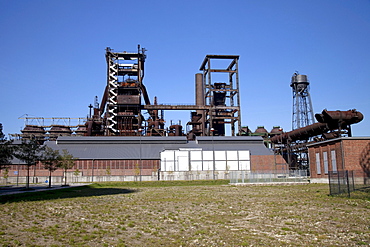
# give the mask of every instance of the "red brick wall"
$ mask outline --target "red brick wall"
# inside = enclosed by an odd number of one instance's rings
[[[138,170],[139,168],[140,160],[76,160],[76,164],[73,168],[68,170],[68,172],[73,172],[77,170],[81,171],[83,176],[90,176],[94,173],[94,176],[105,175],[124,175],[137,175]],[[151,175],[153,171],[157,171],[159,166],[160,162],[159,160],[141,160],[141,175]],[[8,177],[14,177],[18,176],[13,172],[18,172],[20,177],[27,176],[27,166],[14,164],[9,166],[8,173]],[[44,168],[42,164],[39,163],[35,166],[30,166],[30,176],[49,176],[49,171]],[[52,176],[63,176],[63,169],[58,169],[52,173]],[[3,177],[5,170],[0,170],[0,176]],[[94,166],[91,165],[94,163]]]
[[[314,178],[321,177],[321,176],[317,174],[316,161],[316,153],[319,152],[319,149],[315,147],[310,147],[309,149],[308,147],[309,162],[310,172],[310,176]]]
[[[328,171],[333,170],[332,163],[331,151],[335,149],[336,158],[337,170],[347,170],[362,171],[362,168],[360,164],[360,156],[366,151],[367,151],[370,140],[352,139],[342,139],[331,142],[319,143],[313,147],[309,147],[310,174],[312,178],[327,178],[328,176],[324,170],[324,161],[323,152],[327,152],[328,158]],[[320,157],[321,174],[317,174],[316,153],[319,153]]]
[[[332,152],[330,151],[334,150],[335,152],[335,157],[337,168],[337,170],[343,170],[342,153],[341,144],[342,143],[338,142],[330,143],[324,143],[321,145],[316,146],[312,148],[309,148],[310,174],[312,178],[328,178],[327,173],[325,173],[324,164],[324,157],[323,153],[327,151],[328,171],[333,170],[332,161],[333,157],[332,156]],[[316,155],[316,153],[319,153],[320,158],[320,162],[321,174],[317,174]]]
[[[262,170],[266,171],[271,170],[271,171],[276,170],[287,170],[288,166],[284,159],[279,155],[273,156],[275,155],[251,155],[251,170],[254,171],[262,171]]]
[[[354,141],[347,140],[343,140],[343,146],[345,159],[344,164],[345,162],[345,169],[348,170],[361,170],[362,168],[360,164],[360,157],[364,152],[368,152],[368,151],[370,140],[352,140]]]

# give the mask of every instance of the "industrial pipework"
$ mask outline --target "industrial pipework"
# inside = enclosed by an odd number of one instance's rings
[[[351,130],[350,125],[357,123],[363,120],[363,114],[355,110],[356,109],[345,111],[328,111],[324,109],[321,114],[315,114],[315,118],[317,119],[318,123],[311,124],[311,125],[278,135],[271,138],[271,142],[276,144],[278,143],[285,144],[300,140],[307,140],[312,137],[320,135],[325,139],[330,139],[338,137],[342,135],[343,131],[347,131],[348,136],[351,136]]]
[[[151,104],[147,90],[144,84],[144,66],[146,58],[146,50],[138,45],[136,52],[116,52],[107,46],[105,55],[107,67],[106,83],[103,95],[99,104],[96,96],[94,105],[89,105],[89,113],[84,124],[79,123],[74,126],[65,125],[45,126],[27,125],[20,137],[29,137],[36,135],[46,141],[45,137],[55,139],[59,136],[69,135],[100,136],[160,136],[173,135],[178,136],[187,135],[192,141],[197,136],[207,136],[211,135],[220,136],[226,135],[226,125],[230,125],[232,136],[241,135],[241,119],[238,66],[239,55],[206,55],[199,69],[202,73],[195,74],[195,105],[173,104],[158,104],[157,99]],[[164,110],[191,110],[191,118],[186,127],[192,128],[183,133],[183,126],[174,124],[165,129]],[[146,111],[150,114],[146,120],[141,111]],[[218,67],[211,67],[211,61],[217,61]],[[45,127],[51,127],[48,133]]]

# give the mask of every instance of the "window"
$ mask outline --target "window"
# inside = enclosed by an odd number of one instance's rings
[[[321,174],[321,170],[320,159],[320,154],[318,153],[316,153],[316,164],[317,174]]]
[[[328,157],[327,152],[323,152],[323,158],[324,166],[324,170],[325,174],[328,174]]]
[[[331,158],[332,170],[333,172],[337,172],[336,156],[336,154],[335,150],[331,150]]]

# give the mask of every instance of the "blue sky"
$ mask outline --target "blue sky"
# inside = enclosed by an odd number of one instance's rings
[[[116,51],[135,51],[138,44],[147,49],[146,71],[144,82],[152,99],[157,95],[159,103],[194,103],[194,74],[199,72],[200,66],[206,54],[223,54],[240,55],[239,68],[242,125],[247,125],[253,130],[262,124],[268,131],[278,124],[286,131],[291,130],[293,101],[290,80],[295,71],[308,75],[314,112],[318,113],[324,109],[333,110],[356,109],[364,114],[364,120],[352,128],[353,136],[370,136],[370,13],[370,0],[349,0],[277,0],[185,1],[122,1],[66,0],[62,1],[44,0],[0,0],[0,80],[1,86],[0,109],[0,121],[3,125],[5,134],[20,133],[25,121],[17,119],[25,114],[37,117],[85,117],[88,113],[88,106],[97,95],[101,99],[106,83],[105,47],[110,47]],[[188,111],[165,111],[166,122],[181,120],[184,125],[191,118]]]

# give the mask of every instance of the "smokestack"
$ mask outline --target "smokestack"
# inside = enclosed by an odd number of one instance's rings
[[[195,100],[195,104],[198,105],[204,106],[205,105],[204,90],[203,79],[203,75],[202,73],[198,73],[196,74],[195,75],[195,93],[196,97]]]

